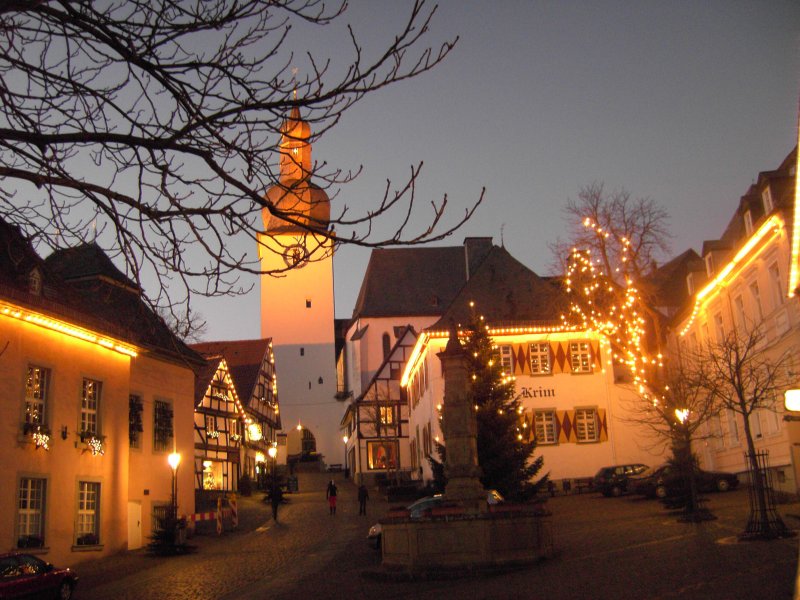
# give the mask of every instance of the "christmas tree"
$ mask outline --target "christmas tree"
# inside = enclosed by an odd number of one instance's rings
[[[536,445],[535,439],[524,439],[522,432],[522,408],[515,392],[515,383],[513,375],[503,371],[496,347],[487,332],[487,327],[482,318],[474,317],[466,329],[467,333],[464,348],[468,356],[468,368],[471,380],[471,390],[477,418],[477,439],[478,461],[482,471],[481,482],[485,489],[497,489],[507,500],[522,501],[531,499],[547,481],[546,475],[534,483],[534,478],[542,468],[543,457],[533,458]],[[430,458],[435,478],[434,487],[444,489],[444,471],[442,462],[446,461],[446,447],[437,444],[440,461]]]

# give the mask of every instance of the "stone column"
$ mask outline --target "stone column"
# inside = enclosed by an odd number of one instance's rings
[[[486,495],[479,480],[480,472],[477,449],[477,422],[469,387],[466,353],[458,339],[457,330],[453,327],[445,350],[437,354],[442,363],[444,374],[444,395],[442,428],[446,450],[445,471],[448,481],[445,490],[446,501],[459,503],[469,512],[482,512],[486,510]]]

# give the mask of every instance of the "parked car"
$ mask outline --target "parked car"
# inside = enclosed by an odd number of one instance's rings
[[[69,568],[57,568],[35,556],[21,553],[6,553],[0,555],[0,598],[5,599],[28,598],[50,598],[60,600],[70,600],[79,577]]]
[[[685,483],[672,465],[666,464],[644,473],[631,481],[631,488],[637,493],[652,498],[665,498],[672,495],[676,495],[682,492]],[[716,491],[723,492],[735,489],[739,484],[738,476],[732,473],[713,471],[708,471],[697,469],[695,473],[698,491],[703,492],[712,492]]]
[[[618,465],[602,467],[595,475],[593,479],[592,486],[595,490],[599,491],[606,497],[612,496],[617,497],[627,492],[629,487],[628,484],[629,479],[646,471],[649,466],[639,463]]]
[[[437,495],[424,497],[417,500],[405,507],[409,512],[409,518],[414,519],[420,519],[427,515],[432,508],[442,505],[445,501],[445,497],[438,493]],[[375,549],[381,548],[382,526],[379,522],[370,527],[367,538],[375,543]],[[503,496],[496,490],[486,490],[488,505],[495,505],[504,502]]]

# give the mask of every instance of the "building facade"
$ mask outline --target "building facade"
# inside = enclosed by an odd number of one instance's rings
[[[462,326],[480,317],[496,347],[496,359],[502,362],[506,376],[514,377],[517,397],[521,405],[519,439],[538,441],[535,456],[544,456],[544,472],[548,472],[552,480],[568,480],[593,476],[603,466],[628,463],[658,464],[663,461],[663,448],[650,444],[644,429],[626,418],[636,396],[629,386],[619,383],[612,361],[612,352],[607,340],[593,332],[566,327],[561,323],[560,314],[569,305],[558,282],[538,276],[508,254],[505,249],[494,247],[438,322],[421,333],[400,382],[406,388],[410,412],[410,442],[413,469],[424,482],[433,478],[428,456],[438,459],[435,444],[443,440],[441,422],[444,382],[438,354],[445,349],[453,326],[465,333]]]
[[[275,465],[269,463],[277,459],[270,458],[269,453],[271,447],[277,447],[278,440],[277,435],[280,428],[280,410],[278,400],[276,370],[271,338],[265,339],[228,341],[193,344],[192,349],[206,356],[220,355],[224,357],[230,373],[231,379],[244,410],[243,440],[240,447],[241,453],[239,461],[241,475],[246,475],[261,487],[265,485],[265,477]]]
[[[733,330],[745,335],[756,328],[763,337],[759,354],[777,362],[785,355],[789,354],[788,372],[796,380],[800,362],[800,307],[791,292],[793,221],[795,212],[797,159],[795,150],[774,170],[762,172],[741,199],[730,222],[719,239],[704,242],[699,263],[674,285],[686,286],[689,301],[673,319],[673,360],[711,344],[721,343]],[[768,451],[771,466],[775,473],[774,482],[782,491],[798,492],[800,456],[796,443],[800,438],[791,432],[794,425],[784,420],[783,393],[772,398],[771,405],[752,414],[749,420],[757,451]],[[705,439],[695,448],[705,468],[742,473],[746,471],[745,454],[747,449],[742,418],[726,409],[709,423],[704,433]]]
[[[5,400],[0,406],[6,431],[0,475],[8,485],[0,498],[0,534],[7,548],[25,549],[55,563],[71,565],[88,559],[142,546],[156,525],[162,508],[171,504],[172,474],[166,457],[175,451],[186,457],[192,456],[191,413],[193,406],[193,366],[202,359],[182,344],[141,300],[138,288],[112,265],[110,261],[94,244],[59,252],[42,261],[18,229],[0,221],[0,390]],[[191,469],[178,469],[178,510],[185,514],[195,511]]]

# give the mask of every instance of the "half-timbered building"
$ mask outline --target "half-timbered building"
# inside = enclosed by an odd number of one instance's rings
[[[206,367],[196,372],[194,429],[195,435],[195,452],[194,457],[195,489],[207,491],[236,491],[241,473],[241,451],[245,418],[245,413],[232,379],[227,362],[221,355],[207,357]]]
[[[400,381],[403,370],[416,341],[416,334],[411,326],[406,326],[395,332],[397,340],[361,394],[349,405],[342,422],[345,440],[346,465],[353,473],[357,482],[373,483],[378,475],[389,479],[393,477],[408,479],[414,467],[409,444],[408,406]]]
[[[253,481],[262,483],[270,468],[269,447],[277,445],[277,432],[281,429],[275,361],[271,338],[264,339],[210,342],[194,344],[192,348],[204,355],[220,355],[224,357],[229,369],[231,378],[241,400],[245,415],[240,461],[242,475],[246,475]]]

